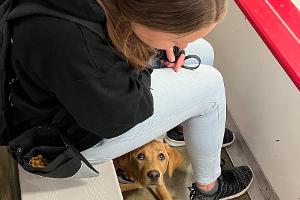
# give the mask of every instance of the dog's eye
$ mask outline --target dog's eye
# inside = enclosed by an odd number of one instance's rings
[[[141,153],[139,154],[138,154],[137,158],[140,160],[144,160],[145,159],[145,155]]]
[[[160,153],[162,154],[159,154],[159,158],[160,160],[164,160],[165,158],[164,154]]]

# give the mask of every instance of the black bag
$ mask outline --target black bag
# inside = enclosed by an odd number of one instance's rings
[[[10,114],[10,107],[12,106],[9,100],[10,90],[16,79],[11,65],[9,61],[9,53],[11,37],[9,27],[9,21],[23,17],[33,15],[43,15],[56,17],[77,23],[86,27],[104,39],[102,28],[100,24],[84,20],[38,5],[28,2],[15,6],[15,0],[5,0],[0,7],[0,85],[0,92],[1,96],[0,103],[1,108],[0,113],[0,143],[4,143],[9,145],[8,151],[17,161],[20,166],[28,172],[42,176],[56,178],[79,177],[88,177],[97,176],[99,173],[82,155],[72,144],[67,136],[75,127],[66,127],[61,124],[62,120],[67,113],[63,108],[56,114],[51,123],[47,124],[39,124],[21,134],[17,138],[12,138],[13,132],[12,120]]]
[[[26,131],[16,138],[9,142],[9,146],[8,150],[9,152],[22,168],[31,173],[42,176],[56,178],[62,178],[73,177],[84,178],[98,176],[99,172],[93,167],[71,143],[67,136],[68,132],[72,132],[77,126],[75,125],[67,129],[63,124],[59,123],[66,114],[66,110],[61,109],[54,118],[51,124],[38,125]]]

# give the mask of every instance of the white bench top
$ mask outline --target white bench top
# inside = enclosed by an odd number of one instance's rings
[[[119,186],[117,178],[112,161],[110,161],[100,164],[94,166],[100,173],[98,177],[77,179],[72,178],[68,179],[60,179],[46,178],[30,174],[24,170],[19,166],[19,173],[21,193],[22,200],[66,200],[70,199],[75,200],[123,200],[122,195]]]

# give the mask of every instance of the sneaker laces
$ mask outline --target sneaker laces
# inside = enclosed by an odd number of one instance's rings
[[[190,192],[190,199],[192,200],[195,195],[196,191],[194,187],[188,187],[188,188]]]

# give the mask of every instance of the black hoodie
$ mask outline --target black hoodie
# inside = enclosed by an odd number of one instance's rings
[[[35,15],[16,20],[13,24],[12,32],[13,36],[12,55],[12,62],[19,81],[18,89],[12,97],[12,101],[14,105],[15,130],[20,131],[42,121],[49,121],[61,106],[70,114],[64,119],[66,123],[76,123],[81,127],[70,136],[80,150],[91,147],[102,139],[118,136],[149,117],[153,114],[153,100],[150,90],[151,74],[152,70],[146,69],[140,72],[135,71],[125,60],[121,58],[111,45],[87,28],[69,21],[53,17]],[[32,2],[87,20],[100,23],[105,27],[105,16],[102,9],[95,0],[30,0]],[[20,0],[21,3],[29,0]]]

